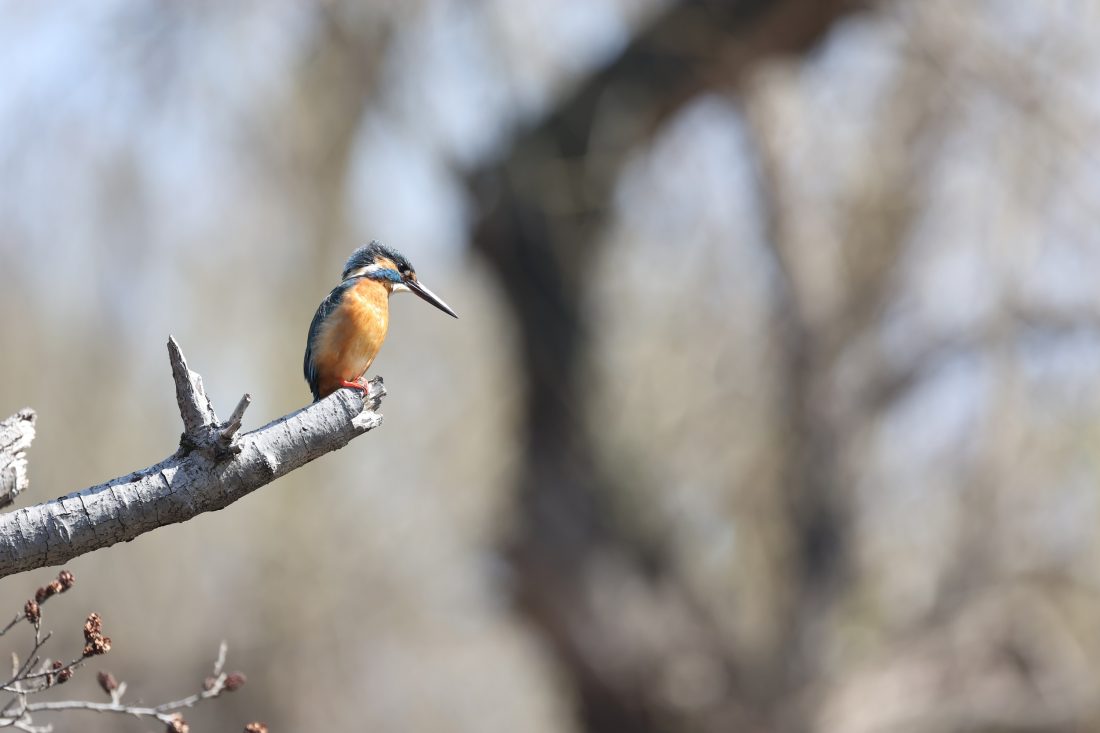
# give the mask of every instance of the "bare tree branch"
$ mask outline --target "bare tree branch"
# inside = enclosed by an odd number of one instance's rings
[[[82,710],[100,713],[115,713],[139,717],[151,717],[165,723],[171,723],[176,717],[176,711],[193,707],[199,702],[218,697],[227,691],[233,691],[243,683],[244,677],[242,673],[225,673],[224,668],[228,647],[226,642],[222,640],[214,666],[212,675],[206,682],[204,689],[180,699],[152,706],[144,705],[126,705],[121,702],[122,695],[125,690],[125,683],[121,684],[118,689],[111,691],[112,702],[104,703],[80,700],[70,700],[24,703],[19,710],[21,717],[32,713],[48,711],[52,712],[74,710]],[[0,717],[0,726],[16,724],[19,720],[7,721]]]
[[[28,484],[25,451],[35,437],[35,414],[33,410],[24,409],[0,423],[0,507],[11,504],[17,495],[24,490]]]
[[[184,429],[177,452],[156,465],[45,503],[0,515],[0,577],[31,569],[58,564],[85,553],[131,539],[164,525],[186,521],[201,513],[220,509],[312,460],[346,445],[349,441],[381,424],[380,403],[386,392],[380,377],[370,381],[366,394],[347,389],[248,433],[236,433],[250,396],[243,397],[229,422],[220,425],[203,388],[201,376],[189,370],[177,343],[170,338],[169,353]]]

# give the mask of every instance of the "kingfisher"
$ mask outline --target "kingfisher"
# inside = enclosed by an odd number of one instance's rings
[[[403,255],[378,241],[373,241],[367,245],[356,249],[345,264],[340,284],[322,301],[309,327],[303,369],[315,402],[344,387],[366,392],[369,386],[363,382],[363,377],[376,357],[387,334],[389,317],[388,297],[397,292],[411,292],[454,318],[459,317],[445,302],[420,283],[413,267]]]

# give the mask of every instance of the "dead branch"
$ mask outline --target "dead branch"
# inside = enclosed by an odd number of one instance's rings
[[[167,343],[184,430],[177,452],[151,467],[44,503],[0,515],[0,576],[62,563],[88,552],[128,540],[164,525],[186,521],[201,513],[220,509],[314,459],[345,446],[349,441],[381,424],[380,403],[386,392],[380,377],[370,381],[368,393],[342,389],[323,400],[278,419],[254,431],[242,434],[237,431],[251,397],[245,394],[228,422],[220,423],[203,388],[201,376],[189,369],[174,337]],[[0,424],[0,439],[11,421],[22,422],[24,434],[33,437],[33,413],[25,411]],[[0,475],[8,455],[0,442]],[[25,486],[25,470],[20,475]]]

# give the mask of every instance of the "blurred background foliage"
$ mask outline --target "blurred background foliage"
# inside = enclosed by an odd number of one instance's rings
[[[0,2],[0,324],[0,413],[39,411],[28,502],[53,497],[150,464],[170,453],[180,430],[163,343],[174,333],[224,415],[249,390],[252,428],[309,400],[299,369],[308,321],[354,247],[376,237],[402,250],[462,318],[455,323],[412,299],[395,300],[389,341],[374,367],[388,385],[384,428],[217,513],[73,561],[78,590],[46,611],[60,648],[77,648],[83,613],[100,611],[116,648],[103,664],[129,683],[133,698],[157,703],[195,689],[224,637],[248,687],[188,714],[193,730],[233,730],[258,717],[278,731],[1039,731],[1100,730],[1100,229],[1096,228],[1100,4],[1092,0],[881,0],[492,0],[28,3]],[[54,719],[58,730],[147,730],[147,724],[73,715]],[[13,611],[49,575],[43,572],[4,580],[0,601]],[[98,695],[86,672],[57,695]]]

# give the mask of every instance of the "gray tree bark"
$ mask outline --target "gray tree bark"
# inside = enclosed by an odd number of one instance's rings
[[[28,483],[27,474],[27,463],[25,452],[35,436],[35,414],[33,410],[26,408],[0,423],[0,507],[6,506],[12,503],[17,495],[25,489]]]
[[[276,420],[250,433],[238,433],[250,396],[245,394],[228,421],[220,423],[203,388],[201,377],[189,369],[176,341],[170,338],[168,348],[184,430],[177,452],[155,465],[60,498],[0,515],[0,577],[23,571],[59,564],[85,553],[131,539],[164,525],[186,521],[201,513],[220,509],[312,460],[344,446],[354,438],[380,425],[383,417],[378,411],[385,392],[381,377],[370,381],[366,393],[342,389],[325,399]],[[7,490],[9,473],[12,477],[13,495],[26,486],[25,460],[21,454],[33,436],[34,413],[26,409],[0,424],[0,489]]]

